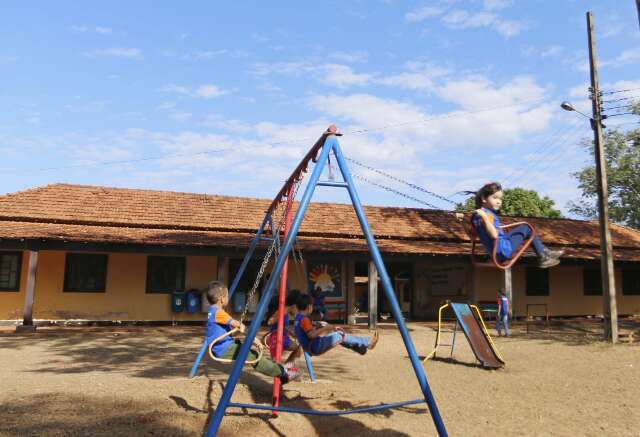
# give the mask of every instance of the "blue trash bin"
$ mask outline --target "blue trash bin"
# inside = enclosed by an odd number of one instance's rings
[[[243,291],[238,291],[233,295],[232,300],[233,300],[232,305],[233,311],[237,313],[242,313],[244,309],[246,302],[246,293]]]
[[[196,290],[189,290],[186,294],[186,311],[190,313],[195,313],[200,311],[201,307],[201,294]]]
[[[185,294],[181,291],[176,291],[171,294],[171,301],[172,311],[175,313],[183,312],[185,308]]]

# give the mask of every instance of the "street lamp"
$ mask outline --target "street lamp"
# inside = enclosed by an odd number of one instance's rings
[[[584,117],[589,119],[590,120],[592,129],[595,129],[594,123],[595,125],[595,120],[582,112],[576,109],[570,102],[565,101],[560,104],[561,108],[565,110],[570,112],[572,111],[576,112]],[[606,119],[608,115],[600,115],[600,120]],[[607,127],[601,123],[603,122],[600,122],[600,126],[601,125],[603,129]]]

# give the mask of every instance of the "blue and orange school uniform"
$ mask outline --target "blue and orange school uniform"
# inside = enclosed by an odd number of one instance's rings
[[[509,259],[513,256],[513,249],[511,241],[506,236],[505,232],[500,228],[501,224],[500,218],[493,209],[486,208],[482,208],[487,214],[490,223],[495,227],[498,233],[496,254],[499,262]],[[472,218],[472,222],[478,234],[480,240],[488,254],[492,254],[493,250],[494,241],[488,233],[486,229],[482,218],[475,214]]]
[[[297,314],[295,319],[294,326],[295,335],[303,349],[312,355],[319,355],[339,345],[363,354],[369,346],[370,342],[368,338],[343,334],[340,332],[333,332],[329,334],[312,338],[308,337],[308,333],[313,330],[313,324],[309,316],[302,314]]]
[[[206,333],[207,341],[210,342],[228,332],[232,329],[231,323],[233,319],[227,312],[211,304],[208,314],[206,329]],[[233,344],[234,340],[231,336],[227,336],[215,344],[212,349],[213,354],[217,357],[221,357],[229,348]]]

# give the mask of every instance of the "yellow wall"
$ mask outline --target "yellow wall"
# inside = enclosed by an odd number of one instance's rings
[[[517,265],[513,270],[512,276],[513,284],[513,308],[516,315],[521,316],[526,315],[526,304],[546,303],[550,315],[564,316],[583,315],[602,315],[602,296],[584,296],[582,266],[562,266],[551,268],[549,274],[549,296],[526,296],[525,268]],[[477,268],[476,273],[476,301],[495,301],[497,290],[503,286],[503,278],[502,271],[494,268]],[[640,314],[640,296],[622,295],[622,274],[620,270],[616,270],[616,295],[619,314]],[[531,314],[540,315],[544,313],[544,307],[530,308]]]
[[[156,294],[146,293],[146,277],[147,255],[124,253],[109,253],[106,284],[106,293],[89,293],[63,292],[65,261],[65,251],[41,251],[39,255],[34,304],[34,319],[141,320],[172,320],[170,295],[164,294]],[[205,288],[208,282],[217,278],[217,258],[213,256],[186,256],[186,288]],[[24,304],[28,259],[28,252],[24,252],[20,293],[0,293],[0,319],[12,319],[21,318]],[[202,320],[207,316],[202,313],[191,314],[185,312],[175,314],[176,320]]]
[[[170,295],[145,293],[147,254],[109,253],[106,287],[106,293],[79,293],[63,292],[65,261],[65,251],[40,251],[34,305],[34,319],[146,320],[202,320],[207,316],[203,313],[189,314],[185,312],[174,315],[171,311]],[[525,315],[527,303],[547,303],[551,315],[585,315],[602,313],[602,296],[583,296],[582,266],[562,266],[550,269],[550,296],[525,296],[525,270],[521,265],[513,269],[514,309],[517,315]],[[467,292],[459,296],[431,296],[427,273],[434,264],[432,260],[421,260],[414,264],[414,286],[413,309],[415,317],[434,317],[441,301],[447,298],[462,300],[468,298]],[[217,278],[218,260],[216,256],[186,256],[186,288],[205,288],[208,282]],[[0,320],[22,319],[27,278],[29,252],[23,252],[20,292],[0,292]],[[502,272],[494,268],[477,268],[475,272],[475,301],[495,301],[496,291],[503,285]],[[622,279],[620,271],[616,271],[618,310],[620,314],[640,314],[640,296],[622,296],[621,291]],[[289,286],[306,290],[306,284],[302,269],[289,262]],[[228,284],[232,278],[225,278]],[[342,281],[346,289],[347,283]]]

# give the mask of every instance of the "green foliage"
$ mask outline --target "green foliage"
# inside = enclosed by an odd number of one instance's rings
[[[527,190],[522,188],[504,189],[503,203],[501,209],[501,213],[505,215],[529,217],[538,217],[557,218],[561,217],[561,212],[554,208],[555,202],[547,196],[541,198],[539,194],[533,190]],[[456,210],[461,212],[475,209],[475,201],[473,196],[464,202],[457,205]]]
[[[605,133],[604,142],[608,184],[609,206],[609,216],[612,221],[636,228],[640,228],[640,129],[623,132],[615,129]],[[582,193],[582,199],[568,204],[569,210],[573,213],[586,218],[597,218],[598,213],[597,204],[597,193],[595,165],[589,165],[573,175],[578,181],[578,185]],[[594,161],[594,146],[592,141],[585,143]]]

